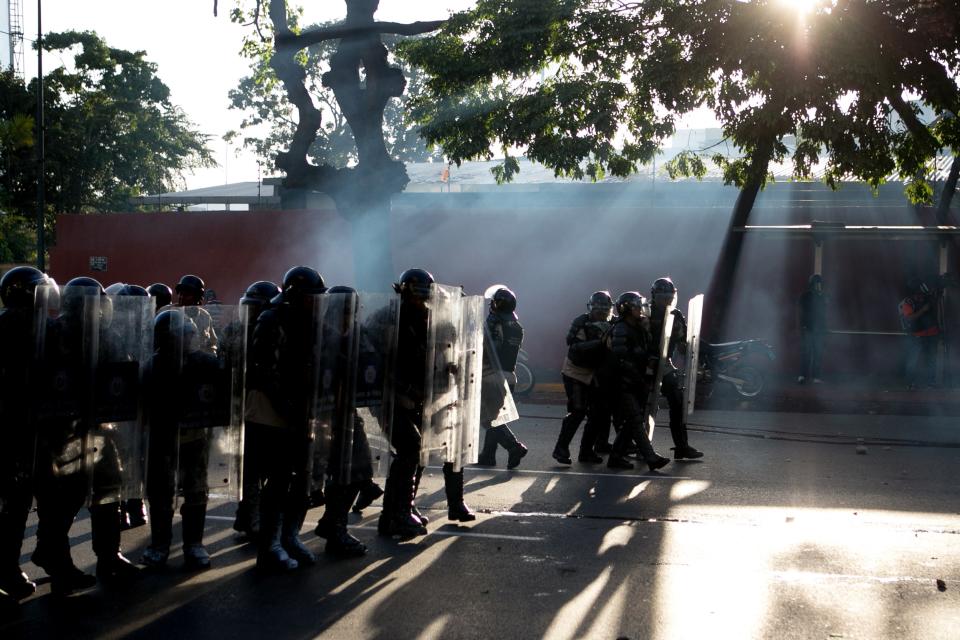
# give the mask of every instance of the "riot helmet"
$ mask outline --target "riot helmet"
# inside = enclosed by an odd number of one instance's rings
[[[666,304],[675,303],[677,298],[677,289],[669,275],[656,279],[651,286],[651,299],[656,302],[662,302]]]
[[[315,269],[305,266],[297,266],[288,270],[285,274],[282,281],[282,293],[271,300],[275,305],[312,295],[322,294],[326,292],[326,287],[322,276]]]
[[[147,289],[148,294],[156,299],[156,307],[158,310],[170,305],[172,302],[172,291],[168,286],[162,283],[155,283],[148,286]]]
[[[175,292],[179,295],[178,303],[182,306],[190,306],[202,304],[206,287],[204,282],[199,276],[189,274],[181,277],[175,288]]]
[[[157,350],[172,353],[181,353],[194,342],[193,338],[197,333],[197,328],[193,320],[186,315],[182,309],[168,309],[157,314],[154,320],[154,343]]]
[[[105,291],[107,295],[119,295],[125,286],[125,283],[120,282],[116,282],[106,287]]]
[[[351,287],[346,286],[342,285],[336,285],[327,290],[326,293],[331,294],[356,294],[357,291]]]
[[[0,299],[6,308],[31,308],[34,303],[34,294],[37,286],[54,284],[52,279],[36,268],[27,266],[21,266],[8,270],[0,280]]]
[[[517,302],[516,294],[508,288],[502,287],[495,292],[491,298],[490,309],[496,313],[512,313],[516,310]]]
[[[241,305],[249,306],[264,305],[269,304],[272,299],[281,293],[281,289],[276,283],[268,281],[258,281],[249,285],[244,294],[239,301]]]
[[[630,315],[634,309],[641,309],[643,317],[650,317],[650,306],[646,298],[636,291],[627,291],[619,295],[616,304],[617,314],[622,318],[630,317]]]
[[[405,299],[411,298],[425,300],[429,298],[431,293],[431,286],[436,281],[430,272],[420,268],[412,268],[406,270],[400,275],[399,282],[394,284],[394,289]]]
[[[588,310],[591,315],[602,316],[602,319],[609,319],[612,313],[613,303],[612,297],[609,291],[601,290],[593,293],[588,300],[587,305]]]
[[[126,284],[118,295],[136,297],[150,297],[148,291],[139,285],[131,284]]]
[[[83,312],[84,298],[94,296],[105,297],[107,294],[100,282],[90,277],[76,277],[67,282],[62,289],[61,298],[61,312],[63,316],[74,317],[78,316]],[[103,305],[107,305],[109,301],[104,299]]]

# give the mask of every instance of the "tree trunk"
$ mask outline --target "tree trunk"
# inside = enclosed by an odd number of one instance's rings
[[[730,222],[707,293],[704,306],[703,335],[708,342],[717,342],[726,336],[726,324],[729,305],[733,292],[745,237],[744,227],[747,223],[758,194],[765,181],[769,161],[772,154],[773,144],[772,140],[760,144],[753,154],[747,183],[741,188],[732,213]]]

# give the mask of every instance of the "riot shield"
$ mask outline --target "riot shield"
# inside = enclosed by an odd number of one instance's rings
[[[182,314],[184,330],[177,341],[177,378],[172,385],[176,392],[168,401],[175,404],[176,445],[173,452],[175,463],[175,496],[185,504],[202,504],[209,498],[239,500],[242,486],[242,439],[245,360],[242,348],[220,348],[220,340],[209,314],[200,307],[174,308],[173,313]],[[243,325],[240,309],[232,305],[220,305],[219,314],[225,325]]]
[[[704,295],[700,294],[690,299],[688,305],[686,346],[686,366],[684,390],[684,400],[683,405],[684,409],[683,424],[687,424],[689,416],[693,414],[695,409],[696,387],[699,362],[699,353]]]
[[[495,427],[519,420],[519,416],[509,384],[502,370],[496,350],[493,348],[491,338],[485,322],[484,324],[483,361],[481,388],[481,407],[480,424],[482,428]]]
[[[432,285],[430,298],[427,303],[429,309],[426,376],[421,431],[421,465],[427,465],[431,454],[454,464],[454,471],[459,471],[462,465],[476,461],[479,436],[480,398],[482,367],[482,353],[483,299],[477,296],[464,297],[460,288],[443,285]]]
[[[109,313],[109,307],[101,299],[100,288],[73,287],[64,288],[59,312],[55,318],[44,318],[45,312],[38,308],[35,320],[38,331],[37,353],[38,369],[34,387],[40,394],[34,408],[37,428],[36,475],[40,492],[64,496],[65,501],[83,503],[89,498],[90,466],[87,437],[94,420],[93,390],[99,357],[99,333],[102,322],[101,313]]]
[[[661,333],[659,342],[657,346],[657,366],[647,400],[646,407],[648,438],[652,442],[654,429],[659,406],[660,391],[663,379],[670,365],[668,356],[674,318],[672,313],[675,308],[674,304],[670,303],[665,307]]]
[[[102,298],[89,298],[88,303],[102,308],[89,314],[99,324],[86,339],[97,342],[89,348],[96,356],[90,393],[91,419],[84,433],[84,461],[88,483],[87,505],[94,505],[144,497],[147,439],[147,425],[144,407],[143,381],[153,348],[153,331],[154,303],[152,298],[131,296],[107,296]]]
[[[370,452],[371,473],[375,476],[385,477],[389,471],[394,394],[392,387],[396,365],[399,313],[399,296],[395,294],[372,293],[360,292],[357,314],[357,324],[359,332],[354,405]]]
[[[47,332],[50,322],[51,308],[55,314],[59,307],[59,293],[55,285],[40,285],[35,289],[33,306],[22,309],[10,308],[0,309],[0,428],[4,442],[0,449],[0,511],[20,511],[25,514],[29,509],[33,496],[37,438],[37,410],[45,399],[40,380],[42,372],[41,364],[47,348]]]
[[[353,481],[355,467],[369,467],[369,450],[365,449],[362,429],[355,414],[354,399],[357,380],[356,369],[358,360],[359,336],[357,321],[358,296],[354,293],[336,293],[318,296],[315,307],[314,374],[316,391],[312,414],[309,421],[315,428],[315,448],[312,458],[314,483],[322,482],[323,471],[333,483],[346,485]],[[355,431],[360,425],[360,435]]]

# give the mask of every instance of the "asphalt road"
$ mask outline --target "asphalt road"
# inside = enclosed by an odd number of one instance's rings
[[[672,463],[658,473],[610,471],[603,465],[556,465],[550,456],[563,410],[560,406],[524,405],[517,433],[532,449],[518,470],[500,469],[467,469],[467,503],[480,512],[478,520],[463,527],[447,523],[440,468],[427,470],[419,503],[431,520],[429,535],[405,543],[376,536],[377,504],[354,521],[354,533],[371,547],[365,559],[338,561],[322,557],[318,565],[286,576],[261,577],[254,569],[255,551],[230,529],[234,504],[212,505],[205,535],[215,568],[197,575],[181,571],[178,549],[166,573],[147,575],[122,593],[93,590],[64,599],[52,597],[44,583],[13,620],[0,625],[0,638],[207,638],[268,637],[274,640],[329,638],[425,639],[432,638],[657,638],[960,638],[960,423],[954,418],[705,412],[694,415],[690,442],[708,454],[702,461]],[[74,555],[79,566],[93,570],[87,519],[74,524]],[[148,529],[124,533],[126,555],[136,559],[148,541]],[[302,538],[319,553],[323,543],[310,532],[322,509],[310,512]],[[21,563],[34,578],[43,576],[28,560],[34,544],[33,518]],[[654,446],[669,454],[669,430],[658,428]]]

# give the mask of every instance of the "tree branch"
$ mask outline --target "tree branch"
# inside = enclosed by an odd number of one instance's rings
[[[435,21],[422,21],[411,23],[380,22],[359,26],[337,26],[306,30],[297,35],[286,33],[278,33],[276,37],[278,43],[295,46],[300,49],[325,41],[376,34],[386,34],[412,36],[428,33],[435,31],[445,24],[446,20],[439,20]]]

